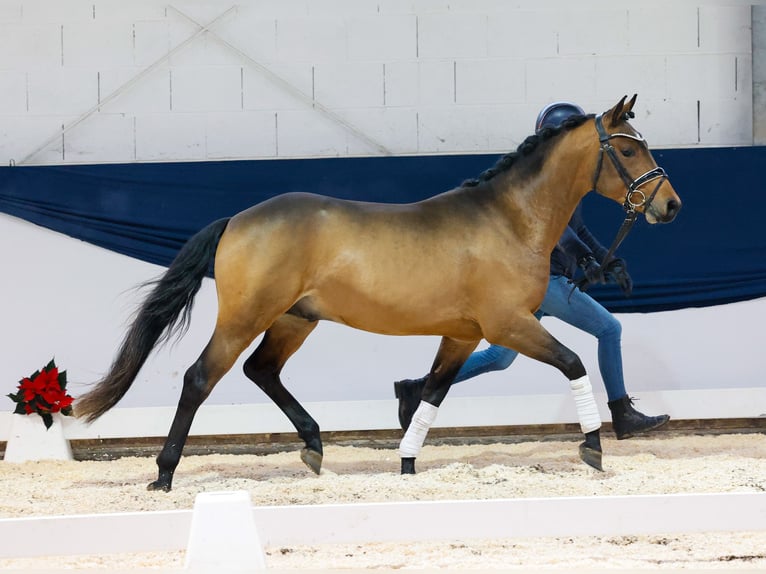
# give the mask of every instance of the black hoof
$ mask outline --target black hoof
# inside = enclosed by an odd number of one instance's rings
[[[313,471],[319,476],[322,464],[323,456],[322,454],[310,449],[304,448],[301,452],[300,456],[302,461]]]
[[[415,467],[415,457],[411,457],[407,458],[401,458],[401,475],[408,474],[416,474]]]
[[[600,441],[600,431],[598,429],[585,433],[585,440],[579,447],[579,451],[581,460],[590,466],[600,471],[603,471],[602,464],[602,449]]]
[[[590,466],[600,471],[603,471],[602,462],[602,452],[587,445],[584,441],[579,447],[579,452],[581,460]]]
[[[158,480],[153,482],[152,482],[147,485],[147,491],[156,491],[171,492],[171,484]]]

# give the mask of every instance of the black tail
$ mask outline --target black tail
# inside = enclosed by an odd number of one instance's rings
[[[185,330],[188,326],[194,299],[214,258],[219,240],[229,222],[227,218],[213,222],[193,236],[182,248],[166,272],[158,279],[149,283],[153,288],[139,309],[122,343],[118,353],[107,375],[90,391],[76,400],[74,406],[75,416],[93,422],[116,404],[128,390],[152,350],[159,342]]]

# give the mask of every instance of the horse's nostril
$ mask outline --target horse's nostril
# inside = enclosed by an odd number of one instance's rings
[[[669,199],[666,206],[667,211],[667,215],[675,215],[680,209],[680,202],[674,199]]]

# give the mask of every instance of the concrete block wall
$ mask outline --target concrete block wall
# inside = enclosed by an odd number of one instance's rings
[[[180,0],[169,3],[152,0],[2,0],[0,16],[0,161],[28,164],[320,157],[355,155],[506,152],[531,133],[538,109],[553,100],[572,99],[591,112],[604,111],[623,95],[639,94],[635,124],[655,147],[751,145],[753,141],[753,85],[750,5],[723,1],[571,2],[524,0],[258,0],[236,3],[219,0]],[[198,26],[213,21],[208,33]]]

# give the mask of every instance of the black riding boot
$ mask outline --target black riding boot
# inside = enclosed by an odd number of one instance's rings
[[[420,402],[424,386],[428,376],[417,379],[407,379],[394,382],[395,395],[399,402],[398,417],[402,429],[406,431],[410,424],[412,418]]]
[[[627,395],[619,399],[607,403],[611,412],[614,431],[618,440],[627,439],[632,437],[636,434],[655,429],[667,423],[670,417],[668,415],[650,416],[646,416],[633,408],[633,400]]]

